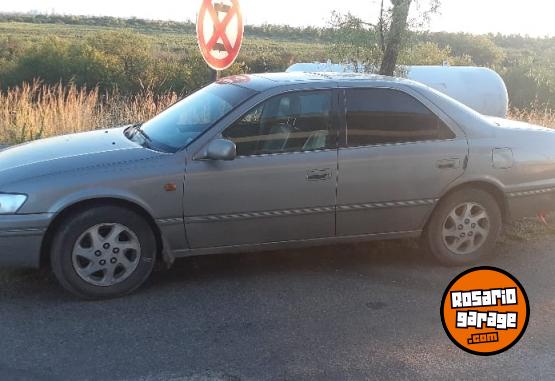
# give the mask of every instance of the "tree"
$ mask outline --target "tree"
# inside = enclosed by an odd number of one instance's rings
[[[428,23],[431,15],[437,12],[440,4],[440,0],[389,0],[388,4],[382,0],[378,20],[376,24],[363,21],[363,19],[348,13],[344,15],[333,12],[330,23],[334,31],[333,55],[350,64],[356,69],[363,68],[364,71],[377,71],[383,75],[393,76],[399,57],[407,42],[408,29],[420,29]],[[413,4],[417,11],[414,19],[408,18]]]
[[[393,76],[397,62],[402,42],[402,39],[407,27],[409,12],[412,0],[391,0],[393,6],[391,12],[391,22],[387,39],[385,44],[385,48],[380,69],[380,74],[384,75]],[[381,29],[384,26],[383,17],[383,0],[380,21]]]
[[[350,13],[344,14],[333,12],[330,22],[334,30],[333,35],[333,43],[330,50],[331,58],[343,63],[347,63],[351,65],[354,71],[358,72],[371,71],[380,64],[383,52],[378,37],[376,26],[366,22]]]

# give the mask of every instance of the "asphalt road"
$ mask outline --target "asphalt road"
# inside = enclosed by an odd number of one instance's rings
[[[63,292],[50,276],[35,272],[6,272],[0,274],[0,380],[25,380],[177,380],[212,381],[418,379],[555,379],[555,235],[528,242],[512,241],[498,245],[496,258],[485,263],[507,269],[522,282],[530,298],[531,318],[528,330],[522,340],[508,352],[494,357],[477,357],[461,351],[450,342],[440,325],[439,308],[442,294],[449,281],[464,269],[441,268],[409,242],[377,243],[280,252],[208,257],[182,260],[170,271],[156,273],[145,287],[130,297],[104,302],[82,302]]]

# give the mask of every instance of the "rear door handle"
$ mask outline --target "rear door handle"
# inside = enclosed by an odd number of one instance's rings
[[[457,158],[452,158],[454,159],[445,159],[437,161],[437,168],[442,169],[455,169],[459,168],[461,164],[461,160]]]
[[[310,181],[326,181],[332,178],[332,173],[331,169],[313,169],[308,171],[307,176],[307,180]]]

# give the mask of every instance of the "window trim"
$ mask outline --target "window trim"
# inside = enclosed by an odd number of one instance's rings
[[[297,93],[329,92],[331,96],[330,111],[330,116],[329,118],[332,135],[335,131],[335,147],[317,150],[301,151],[295,151],[257,154],[249,155],[237,155],[236,160],[241,159],[263,157],[279,156],[291,154],[305,154],[337,151],[339,147],[339,135],[340,127],[338,121],[338,115],[341,113],[339,105],[339,100],[341,99],[341,95],[337,88],[333,87],[327,87],[325,88],[317,88],[293,89],[278,93],[265,98],[251,107],[244,113],[220,131],[220,133],[216,136],[223,136],[223,132],[230,128],[252,111],[264,103],[269,101],[274,98],[283,96],[288,94]]]
[[[341,112],[342,116],[340,138],[340,149],[356,149],[376,147],[401,146],[412,144],[417,144],[439,142],[448,142],[456,140],[460,137],[450,124],[443,117],[433,110],[417,96],[401,88],[384,86],[359,86],[355,87],[342,87],[338,89],[342,92],[343,102],[343,108]],[[445,139],[430,139],[400,142],[394,142],[388,143],[353,146],[349,146],[348,142],[349,134],[349,129],[347,121],[347,91],[352,90],[387,90],[402,93],[409,96],[417,101],[444,124],[454,136],[453,138]]]
[[[261,158],[270,157],[283,156],[293,154],[312,154],[328,152],[337,152],[337,148],[329,148],[325,149],[305,151],[297,151],[283,152],[271,153],[251,155],[245,155],[237,156],[235,160],[238,160],[254,158]]]

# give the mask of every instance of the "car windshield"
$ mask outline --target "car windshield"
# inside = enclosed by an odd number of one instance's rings
[[[153,144],[174,152],[189,144],[237,106],[255,94],[255,91],[227,83],[214,83],[187,97],[142,125],[141,129]]]

